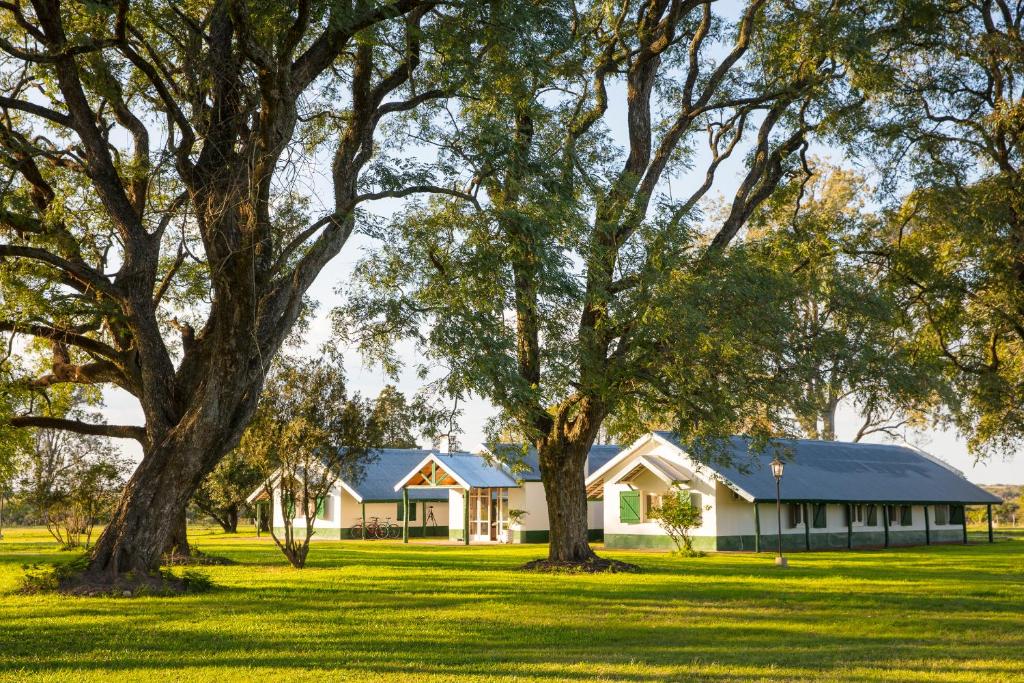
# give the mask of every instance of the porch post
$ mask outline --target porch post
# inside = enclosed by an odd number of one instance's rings
[[[987,504],[987,515],[988,537],[988,543],[994,543],[993,529],[993,525],[992,504]],[[966,520],[966,514],[965,517]]]
[[[261,514],[262,504],[258,502],[255,506],[256,510],[256,524],[257,538],[261,538]]]
[[[804,524],[805,528],[805,548],[808,552],[811,549],[810,544],[810,527],[811,521],[808,516],[808,507],[806,503],[802,503]]]
[[[366,540],[366,515],[365,502],[361,502],[361,509],[362,521],[361,530],[362,540]]]
[[[426,523],[427,505],[426,501],[422,501],[421,506],[421,519],[422,537],[426,539]]]
[[[967,525],[966,505],[962,506],[963,510],[962,531],[962,541],[965,546],[968,542]]]
[[[882,504],[882,512],[884,532],[884,547],[888,548],[890,544],[889,531],[889,523],[888,512],[889,506]]]
[[[930,528],[929,509],[929,505],[924,505],[925,530],[926,534],[926,545],[930,545],[931,540],[930,535]]]
[[[469,540],[470,532],[469,528],[470,510],[470,489],[467,487],[464,491],[464,508],[463,513],[464,539],[464,545],[469,545]]]
[[[756,553],[761,553],[760,543],[761,545],[761,529],[759,513],[759,507],[757,502],[755,499],[754,506],[755,532],[755,539],[754,544]]]
[[[848,549],[852,549],[853,522],[852,515],[852,504],[847,503],[846,507],[848,528],[847,529],[847,545]]]
[[[407,487],[403,487],[403,498],[402,502],[403,508],[403,543],[409,543],[409,514],[410,510],[408,492]]]

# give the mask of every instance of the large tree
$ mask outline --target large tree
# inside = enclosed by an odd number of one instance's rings
[[[903,57],[886,63],[890,77],[876,81],[874,140],[898,206],[865,256],[888,269],[892,285],[903,291],[907,311],[918,327],[916,342],[924,353],[940,354],[945,360],[945,374],[954,387],[948,413],[976,454],[1016,452],[1024,439],[1024,114],[1024,39],[1021,34],[1024,6],[999,0],[970,0],[963,2],[920,3],[915,38],[900,46]]]
[[[401,126],[382,142],[376,132],[388,121],[445,96],[473,46],[486,41],[486,26],[464,47],[457,37],[468,34],[471,5],[450,6],[430,0],[251,2],[245,0],[151,1],[108,0],[88,3],[38,0],[0,3],[0,257],[3,261],[1,330],[44,340],[51,348],[51,368],[45,375],[16,380],[40,393],[59,382],[116,386],[137,398],[144,417],[143,426],[88,423],[21,412],[9,417],[9,424],[136,439],[144,454],[92,556],[92,573],[153,570],[174,525],[200,481],[236,443],[254,410],[269,364],[303,308],[304,295],[323,267],[338,253],[356,227],[358,206],[371,200],[445,188],[434,186],[430,169],[387,152],[404,144]],[[329,180],[302,173],[315,160],[329,167]],[[303,189],[320,182],[321,192]]]
[[[396,335],[418,337],[426,357],[447,367],[444,380],[452,393],[478,393],[492,400],[538,450],[550,521],[550,560],[588,561],[584,464],[591,445],[608,414],[671,415],[682,436],[726,432],[748,422],[755,404],[770,407],[781,376],[778,329],[785,323],[767,303],[781,290],[774,271],[739,239],[750,214],[795,170],[812,134],[831,130],[861,102],[847,75],[853,71],[870,78],[867,54],[874,38],[872,4],[751,0],[721,11],[717,2],[619,1],[606,3],[545,3],[544,31],[530,33],[508,20],[509,37],[484,54],[477,67],[481,85],[445,118],[422,121],[422,136],[436,144],[441,158],[460,170],[472,199],[442,198],[415,208],[393,224],[382,251],[362,265],[364,287],[351,291],[342,329],[385,363]],[[723,167],[738,175],[736,182],[716,185],[728,194],[720,213],[700,212]]]

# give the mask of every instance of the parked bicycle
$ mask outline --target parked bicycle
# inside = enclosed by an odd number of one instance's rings
[[[401,535],[401,527],[391,521],[389,516],[382,522],[379,517],[372,517],[366,522],[365,529],[365,538],[369,540],[376,539],[398,539]],[[350,529],[350,538],[357,539],[363,538],[363,522],[360,518]]]

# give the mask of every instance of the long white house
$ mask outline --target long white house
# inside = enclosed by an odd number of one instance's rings
[[[755,453],[746,438],[733,437],[697,459],[669,432],[656,432],[646,435],[596,469],[587,477],[588,496],[603,498],[603,526],[606,548],[670,548],[671,540],[647,512],[667,495],[688,495],[705,510],[700,527],[693,530],[694,548],[713,550],[774,550],[779,530],[776,502],[776,484],[769,463],[776,454],[783,460],[781,537],[784,549],[830,549],[966,541],[965,504],[999,504],[1000,499],[974,485],[952,467],[917,450],[899,446],[802,440],[775,440],[770,448]]]

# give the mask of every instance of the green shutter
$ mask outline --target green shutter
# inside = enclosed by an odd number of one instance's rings
[[[637,491],[621,491],[619,496],[620,506],[620,523],[635,524],[640,522],[640,493]]]
[[[285,512],[285,516],[289,518],[294,518],[295,514],[295,504],[294,497],[290,494],[284,494],[283,497]]]
[[[964,522],[965,509],[963,505],[954,505],[950,507],[950,518],[949,523],[952,524],[962,525]]]
[[[813,507],[814,510],[813,515],[813,528],[824,528],[827,526],[826,505],[822,504],[815,504]]]
[[[325,499],[322,495],[316,498],[316,517],[320,519],[324,519]]]
[[[910,505],[906,505],[900,507],[900,526],[911,526],[913,522],[912,521],[912,509]]]
[[[416,521],[417,517],[416,505],[415,501],[410,500],[409,505],[410,510],[409,521],[412,522]],[[397,504],[397,521],[404,522],[404,503],[400,500]]]
[[[872,527],[877,526],[877,505],[867,505],[867,518],[866,525]]]

